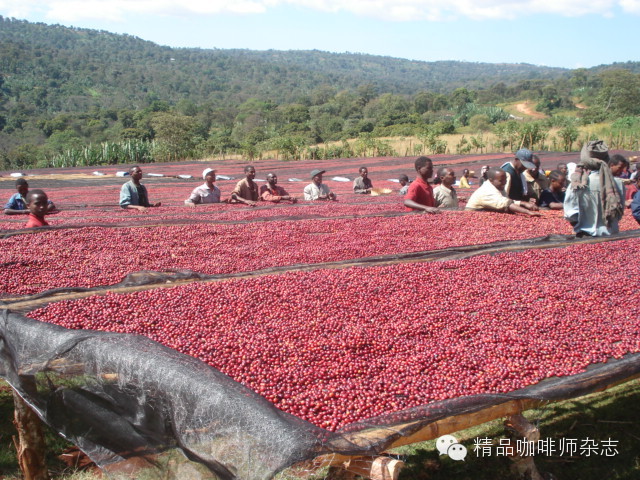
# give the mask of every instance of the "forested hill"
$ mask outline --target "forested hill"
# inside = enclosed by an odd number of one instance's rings
[[[295,102],[326,85],[338,90],[351,90],[363,85],[370,85],[378,93],[414,94],[423,90],[445,94],[461,86],[473,89],[485,88],[500,81],[508,86],[525,79],[544,78],[550,80],[566,74],[568,70],[522,64],[493,64],[450,61],[424,62],[361,54],[339,54],[316,51],[274,51],[178,49],[158,45],[132,36],[113,34],[109,32],[32,23],[0,17],[0,69],[13,95],[29,100],[40,109],[51,111],[78,111],[91,105],[109,108],[144,106],[152,97],[173,103],[181,99],[221,106],[237,105],[250,98],[269,100],[278,104]]]
[[[380,138],[417,136],[413,152],[441,153],[452,148],[438,137],[446,133],[492,133],[497,136],[492,147],[502,150],[515,144],[542,147],[550,127],[564,128],[560,142],[569,150],[577,139],[579,125],[619,120],[628,129],[640,123],[640,63],[632,62],[574,70],[519,64],[490,64],[451,61],[425,62],[361,54],[339,54],[317,51],[274,51],[179,49],[161,46],[129,35],[32,23],[0,17],[0,170],[38,166],[96,165],[115,162],[130,163],[239,154],[252,159],[272,150],[285,159],[316,158],[394,154],[393,149]],[[545,124],[510,119],[509,104],[531,102],[544,117]],[[486,148],[481,136],[454,146],[460,152]],[[352,151],[348,139],[358,139],[358,147]]]

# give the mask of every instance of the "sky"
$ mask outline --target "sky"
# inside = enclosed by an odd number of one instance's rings
[[[640,0],[275,0],[0,0],[0,15],[23,20],[124,33],[170,47],[233,48],[260,50],[319,50],[333,52],[363,53],[424,61],[452,60],[497,63],[525,63],[573,69],[617,62],[638,61],[638,23],[640,19]]]

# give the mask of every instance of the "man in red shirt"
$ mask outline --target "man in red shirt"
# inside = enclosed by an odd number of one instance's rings
[[[290,201],[295,204],[297,201],[296,197],[289,195],[284,188],[277,185],[277,175],[273,173],[269,173],[266,177],[267,183],[260,187],[260,198],[264,201],[270,201],[276,203],[278,203],[283,200]]]
[[[435,203],[432,186],[427,182],[431,177],[433,173],[432,159],[422,156],[416,159],[415,164],[415,168],[418,174],[416,180],[410,184],[407,193],[404,198],[404,204],[408,211],[417,210],[427,213],[437,213],[440,211],[435,207]]]

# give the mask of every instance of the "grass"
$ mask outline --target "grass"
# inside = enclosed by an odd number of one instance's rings
[[[555,439],[557,446],[561,440],[578,439],[578,451],[574,456],[546,455],[535,455],[535,462],[539,472],[545,472],[546,478],[593,480],[610,479],[636,479],[640,477],[640,380],[635,380],[606,391],[548,405],[525,413],[526,417],[539,428],[541,439]],[[515,480],[521,477],[512,470],[512,462],[505,457],[495,455],[495,447],[502,438],[508,438],[508,433],[499,419],[479,426],[455,433],[456,439],[466,447],[468,452],[465,461],[455,461],[445,455],[440,456],[433,441],[398,448],[390,453],[405,462],[405,467],[400,474],[400,480],[437,480],[444,479],[467,480],[491,480],[498,478],[505,480]],[[12,438],[16,433],[13,424],[13,399],[10,388],[3,381],[0,385],[0,479],[21,479],[16,459]],[[101,477],[91,473],[78,471],[66,465],[56,458],[69,444],[49,429],[45,427],[48,450],[47,462],[53,479],[94,480]],[[610,439],[616,442],[614,446],[618,453],[612,456],[584,456],[580,450],[580,443],[587,439],[594,439],[601,447],[603,441]],[[315,472],[286,471],[278,476],[279,480],[322,480],[326,478],[328,469]],[[475,438],[490,438],[492,443],[491,456],[482,457],[473,451]]]
[[[607,391],[549,405],[543,408],[527,411],[525,415],[531,423],[539,427],[541,440],[554,439],[558,446],[561,439],[565,440],[578,439],[578,452],[574,456],[538,455],[534,457],[537,468],[549,478],[590,480],[640,478],[640,434],[638,430],[640,423],[640,381],[636,380]],[[400,475],[400,479],[425,480],[453,479],[460,480],[518,479],[519,475],[512,471],[512,462],[504,456],[496,456],[495,446],[490,449],[492,456],[481,457],[474,451],[474,439],[489,437],[494,445],[508,436],[500,419],[455,434],[456,439],[469,450],[465,461],[455,461],[445,456],[439,456],[434,441],[401,448],[393,451],[407,463]],[[587,439],[594,439],[601,447],[603,441],[610,439],[617,442],[615,448],[618,453],[612,456],[591,456],[581,455],[580,443]]]

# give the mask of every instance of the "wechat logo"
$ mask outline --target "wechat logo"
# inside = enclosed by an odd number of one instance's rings
[[[459,461],[463,461],[467,454],[467,450],[466,447],[459,443],[455,437],[451,435],[443,435],[437,439],[436,444],[437,449],[441,455],[448,455],[452,460]]]

